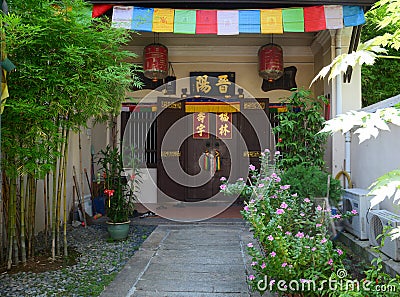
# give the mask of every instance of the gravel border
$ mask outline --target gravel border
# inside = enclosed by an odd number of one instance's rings
[[[131,224],[128,239],[124,241],[111,242],[107,240],[108,236],[105,224],[95,225],[84,228],[80,226],[76,228],[69,227],[67,234],[68,238],[68,244],[76,249],[81,254],[76,265],[71,266],[54,271],[49,271],[41,273],[23,272],[11,275],[6,273],[0,275],[0,296],[76,296],[88,297],[91,296],[99,296],[104,289],[115,277],[145,240],[157,226],[144,226]]]

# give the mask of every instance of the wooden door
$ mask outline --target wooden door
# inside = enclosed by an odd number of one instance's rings
[[[207,199],[219,193],[221,183],[220,178],[229,176],[231,172],[231,164],[232,154],[236,155],[236,137],[235,133],[231,127],[236,126],[237,118],[237,114],[233,113],[229,114],[225,113],[207,113],[208,119],[208,125],[209,129],[208,138],[194,138],[194,132],[185,140],[185,148],[187,152],[185,161],[188,174],[193,177],[192,179],[193,183],[187,188],[187,192],[186,201],[199,201]],[[220,116],[224,116],[229,117],[228,135],[220,135],[220,131],[221,121],[218,120]],[[196,113],[190,115],[196,117]],[[208,162],[204,158],[209,158]],[[194,129],[193,124],[190,128]],[[193,184],[198,185],[193,187]]]

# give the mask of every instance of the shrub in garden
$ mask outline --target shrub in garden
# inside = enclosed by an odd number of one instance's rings
[[[252,193],[250,199],[246,201],[242,215],[250,224],[255,237],[260,244],[261,250],[248,243],[248,253],[253,257],[252,268],[254,272],[248,277],[253,289],[262,293],[266,291],[282,292],[282,281],[286,284],[286,293],[303,293],[307,292],[307,296],[319,296],[320,292],[314,294],[315,286],[331,278],[338,270],[344,268],[342,261],[344,254],[342,250],[336,248],[329,238],[328,229],[328,224],[331,217],[330,210],[320,206],[314,207],[313,201],[307,197],[302,197],[290,191],[290,185],[282,184],[282,180],[275,171],[271,171],[269,151],[265,150],[260,156],[261,169],[257,171],[254,166],[250,165],[250,174],[247,185],[245,179],[240,179],[234,184],[227,184],[225,179],[222,179],[221,191],[230,194],[245,190]],[[279,152],[275,156],[278,160]]]
[[[297,193],[301,197],[315,198],[316,197],[327,197],[327,189],[328,173],[322,170],[318,166],[313,166],[297,165],[286,170],[281,174],[282,183],[291,185],[290,190],[293,193]],[[332,205],[337,205],[340,201],[342,193],[342,188],[339,180],[331,178],[330,182],[329,193],[329,199]]]
[[[323,158],[327,139],[327,133],[317,133],[323,128],[323,124],[325,120],[322,115],[323,107],[327,102],[326,97],[320,96],[316,99],[311,96],[311,90],[298,89],[294,91],[291,96],[281,102],[286,104],[287,112],[283,112],[278,114],[279,125],[274,128],[273,132],[278,135],[277,149],[281,150],[284,158],[279,164],[279,168],[286,169],[301,164],[323,168],[325,163]]]

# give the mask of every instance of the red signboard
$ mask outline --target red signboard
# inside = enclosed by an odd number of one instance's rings
[[[218,138],[223,139],[232,139],[232,113],[218,113],[220,114],[216,114],[216,134]]]
[[[201,112],[197,113],[193,113],[193,138],[198,139],[208,139],[209,137],[209,113],[204,112]]]

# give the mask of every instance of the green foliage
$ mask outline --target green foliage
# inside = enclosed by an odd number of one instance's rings
[[[0,15],[0,21],[8,25],[2,27],[7,47],[7,54],[18,69],[8,75],[9,95],[2,118],[2,132],[3,150],[5,154],[4,165],[9,175],[23,174],[29,172],[38,176],[43,176],[43,172],[48,172],[59,155],[59,145],[64,141],[59,128],[79,130],[91,118],[105,118],[112,114],[118,113],[126,91],[132,83],[131,63],[124,62],[135,54],[120,49],[131,39],[127,30],[110,28],[109,23],[91,18],[89,4],[81,0],[70,0],[50,2],[35,0],[26,1],[9,1],[10,16]]]
[[[270,154],[266,149],[260,159],[261,167],[259,171],[251,167],[251,176],[247,187],[251,188],[252,196],[245,204],[242,215],[249,223],[256,239],[260,244],[260,249],[251,243],[247,245],[249,255],[253,258],[252,271],[248,277],[251,286],[262,293],[268,290],[272,292],[282,293],[282,283],[287,284],[295,282],[302,284],[312,282],[316,283],[328,280],[337,269],[343,268],[342,260],[344,256],[343,251],[334,247],[333,242],[329,240],[328,227],[330,220],[330,212],[320,206],[315,207],[311,199],[294,194],[290,190],[291,186],[284,184],[276,172],[271,172],[274,166],[269,166]],[[316,292],[313,286],[303,291],[301,287],[289,286],[284,294],[304,294],[301,296],[323,296],[317,295],[325,292]],[[237,182],[238,186],[226,184],[224,179],[221,188],[223,193],[229,193],[230,189],[239,189],[243,184],[243,179]]]
[[[287,170],[282,173],[281,178],[283,184],[287,184],[291,185],[290,190],[293,194],[296,193],[301,197],[307,197],[311,198],[320,197],[327,197],[327,185],[329,173],[321,170],[319,167],[313,166],[308,167],[303,165],[298,165],[287,169]],[[330,182],[329,193],[329,197],[330,201],[333,205],[337,205],[339,203],[342,193],[342,189],[340,181],[331,178]]]
[[[395,59],[381,59],[379,62],[373,65],[366,65],[362,67],[362,102],[363,106],[367,106],[394,96],[400,93],[397,81],[398,81],[398,74],[400,71],[400,61]],[[363,27],[361,37],[362,42],[381,36],[387,33],[394,34],[397,29],[395,25],[389,24],[382,28],[379,25],[383,22],[387,22],[388,9],[388,5],[383,5],[367,12],[366,17],[367,22]],[[398,55],[398,50],[390,48],[388,48],[388,56],[394,56]]]
[[[130,214],[133,209],[133,204],[137,191],[137,187],[140,183],[140,174],[137,160],[133,157],[134,155],[133,148],[128,156],[122,155],[117,148],[112,148],[109,146],[99,152],[98,157],[97,164],[101,165],[101,169],[103,172],[106,201],[106,207],[107,215],[111,222],[116,223],[120,223],[127,222]],[[132,169],[132,173],[129,177],[128,175],[129,181],[126,179],[125,174],[124,164],[130,166],[129,168]],[[124,157],[129,159],[129,161],[124,163]]]
[[[324,146],[327,140],[327,134],[323,133],[317,133],[323,128],[324,119],[322,116],[323,106],[325,98],[320,96],[316,99],[312,98],[310,90],[299,89],[293,92],[290,97],[283,101],[288,108],[288,112],[283,112],[278,115],[279,125],[274,128],[273,132],[278,135],[279,140],[276,146],[281,151],[284,158],[279,165],[283,170],[299,164],[303,164],[307,166],[316,166],[322,168],[324,167]]]

